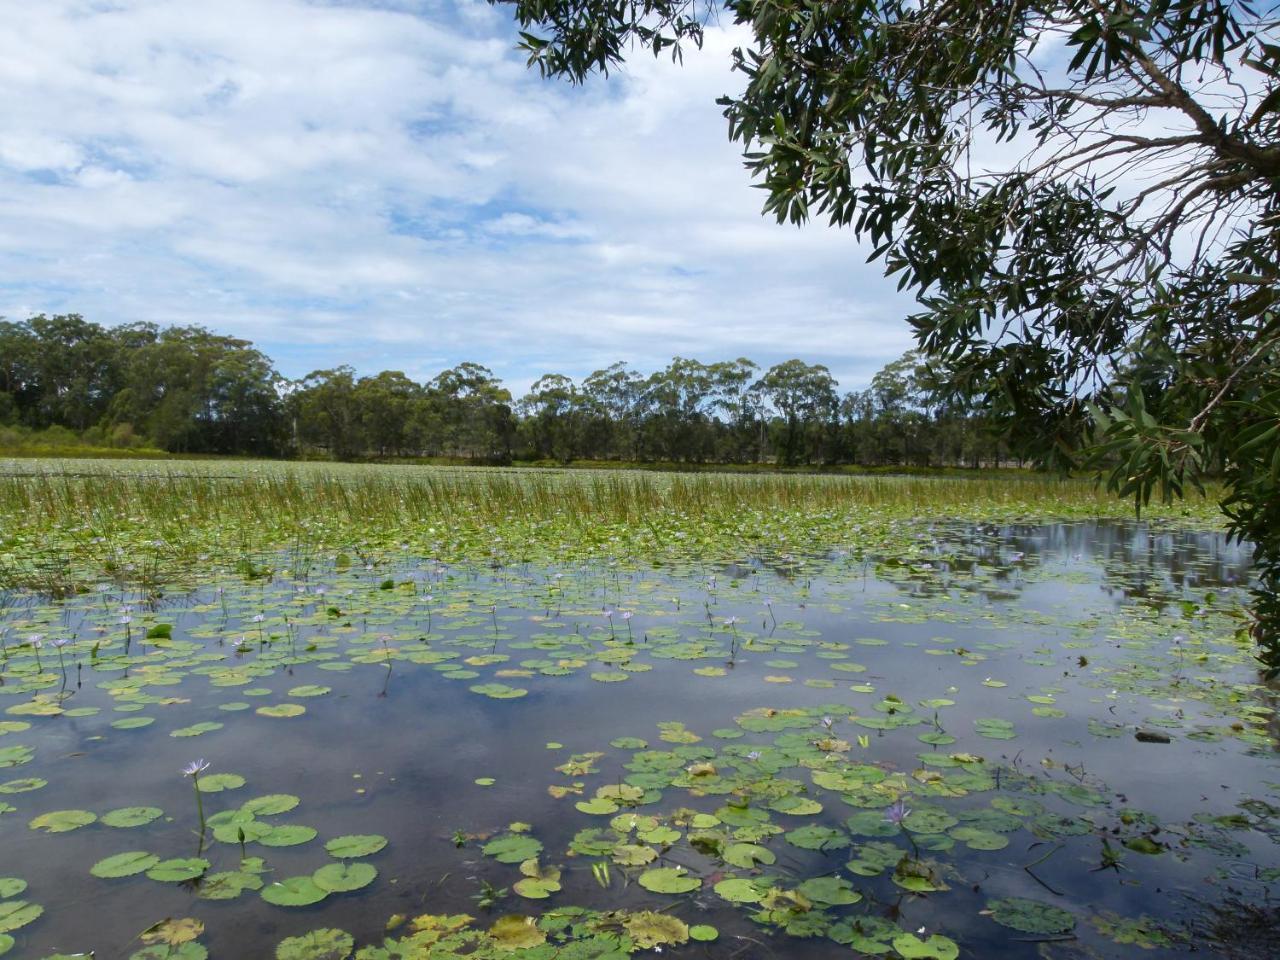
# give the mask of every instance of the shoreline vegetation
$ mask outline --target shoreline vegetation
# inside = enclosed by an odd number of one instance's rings
[[[108,581],[154,591],[174,583],[208,582],[224,575],[267,576],[276,565],[339,552],[357,563],[391,550],[462,563],[508,564],[598,561],[626,566],[713,564],[764,556],[802,564],[831,556],[862,558],[909,554],[912,543],[927,540],[931,526],[959,522],[1001,524],[1056,520],[1133,519],[1132,508],[1092,482],[1014,471],[937,476],[698,473],[662,473],[644,470],[537,469],[220,460],[16,460],[0,460],[0,587],[33,589],[62,596]],[[1205,497],[1151,507],[1143,520],[1217,530],[1225,525],[1211,488]]]

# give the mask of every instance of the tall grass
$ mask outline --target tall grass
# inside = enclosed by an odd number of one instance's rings
[[[502,554],[547,558],[606,554],[645,558],[664,552],[710,559],[740,555],[749,549],[817,551],[902,521],[1050,519],[1129,516],[1132,509],[1084,481],[1005,473],[961,478],[645,473],[630,471],[571,471],[215,461],[115,462],[67,461],[0,461],[0,581],[46,584],[52,569],[72,587],[86,577],[137,569],[144,560],[158,577],[166,567],[185,569],[306,544],[310,550],[359,543],[376,546],[409,543],[425,553],[456,558]],[[1176,517],[1204,526],[1220,525],[1214,502],[1198,500],[1155,511],[1157,516]]]

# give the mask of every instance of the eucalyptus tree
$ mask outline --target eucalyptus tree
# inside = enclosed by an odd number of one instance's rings
[[[677,58],[701,43],[706,22],[721,14],[746,28],[750,41],[732,55],[744,86],[720,101],[750,173],[765,190],[765,213],[797,225],[814,216],[851,228],[921,307],[910,321],[922,350],[949,363],[956,390],[982,396],[1001,432],[1014,447],[1062,469],[1089,462],[1140,509],[1152,495],[1180,496],[1216,464],[1225,469],[1225,509],[1233,534],[1254,542],[1258,586],[1251,630],[1271,675],[1280,673],[1280,322],[1276,307],[1280,254],[1280,16],[1275,5],[1231,0],[854,0],[836,3],[779,0],[493,0],[509,4],[522,29],[520,45],[541,72],[579,82],[619,64],[636,47]]]
[[[779,461],[785,465],[799,464],[803,452],[805,459],[826,459],[822,451],[824,435],[837,417],[839,402],[836,393],[836,383],[826,366],[807,364],[798,359],[791,359],[772,366],[752,387],[778,412],[781,422]],[[807,432],[811,441],[806,451],[804,441]]]

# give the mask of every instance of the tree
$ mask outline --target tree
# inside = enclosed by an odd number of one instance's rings
[[[835,389],[836,383],[825,366],[806,364],[796,358],[778,364],[769,369],[752,388],[765,397],[782,418],[783,429],[780,460],[785,465],[794,465],[800,462],[801,442],[806,425],[821,428],[836,416],[838,405]]]
[[[814,214],[852,229],[922,308],[910,321],[922,351],[947,365],[954,391],[984,398],[994,423],[1014,447],[1060,469],[1089,463],[1140,510],[1156,490],[1166,499],[1181,495],[1217,465],[1224,471],[1230,533],[1255,544],[1256,589],[1252,629],[1270,676],[1280,674],[1280,322],[1276,307],[1280,237],[1280,24],[1276,7],[1232,0],[854,0],[723,0],[725,13],[751,30],[751,46],[732,55],[746,89],[720,101],[749,170],[766,190],[765,212],[798,225]],[[720,4],[690,0],[511,0],[526,53],[542,72],[579,82],[620,63],[633,45],[679,58]]]

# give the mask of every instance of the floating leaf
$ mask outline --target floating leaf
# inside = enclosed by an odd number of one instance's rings
[[[106,879],[127,877],[147,871],[160,862],[160,857],[145,851],[129,851],[100,860],[91,867],[90,872],[93,876]]]
[[[1023,932],[1035,934],[1060,934],[1068,932],[1074,928],[1076,922],[1074,916],[1064,909],[1038,901],[1018,897],[990,901],[987,905],[987,913],[999,924]]]
[[[537,925],[534,918],[522,915],[507,915],[497,919],[488,931],[498,949],[504,951],[523,950],[539,946],[546,942],[547,936]]]
[[[379,852],[387,846],[387,838],[379,835],[346,835],[329,840],[325,845],[326,850],[331,856],[341,859],[351,859],[363,857]]]
[[[327,891],[319,886],[311,876],[298,876],[268,884],[262,888],[261,897],[269,903],[278,906],[305,906],[319,902],[327,896]]]
[[[205,924],[198,919],[189,917],[176,919],[168,918],[154,925],[141,933],[139,939],[146,944],[154,944],[161,943],[176,947],[195,940],[204,932]]]
[[[318,869],[313,873],[312,878],[317,886],[328,892],[347,892],[357,890],[369,885],[375,880],[378,870],[368,863],[357,862],[355,863],[332,863]]]
[[[151,879],[163,882],[182,882],[195,879],[203,875],[208,869],[210,865],[209,861],[201,858],[175,858],[158,862],[146,871],[146,875]]]
[[[25,926],[39,918],[43,914],[44,910],[42,906],[18,900],[19,901],[0,901],[0,933],[7,933]]]
[[[149,824],[164,814],[160,808],[152,807],[127,807],[110,811],[101,817],[101,823],[107,826],[115,828],[132,828]]]
[[[96,814],[83,810],[61,810],[50,812],[36,817],[29,822],[29,827],[34,830],[50,833],[62,833],[72,831],[96,822],[98,818]]]
[[[701,885],[700,879],[681,868],[657,868],[641,874],[638,881],[640,885],[646,889],[656,893],[675,894],[683,893],[698,889]]]
[[[244,786],[246,780],[242,776],[230,773],[219,773],[199,777],[198,789],[203,793],[216,793],[228,790],[237,789]]]
[[[306,712],[306,708],[302,704],[288,703],[283,703],[276,705],[258,707],[255,712],[259,715],[272,718],[290,718],[300,716]]]
[[[354,948],[354,938],[344,931],[330,928],[321,928],[297,937],[291,937],[281,942],[276,949],[276,960],[347,960]]]
[[[20,878],[0,877],[0,899],[5,899],[13,897],[23,892],[27,887],[27,882]]]
[[[298,797],[287,794],[272,794],[252,799],[242,804],[241,809],[256,816],[272,816],[288,812],[297,807],[300,801]]]

